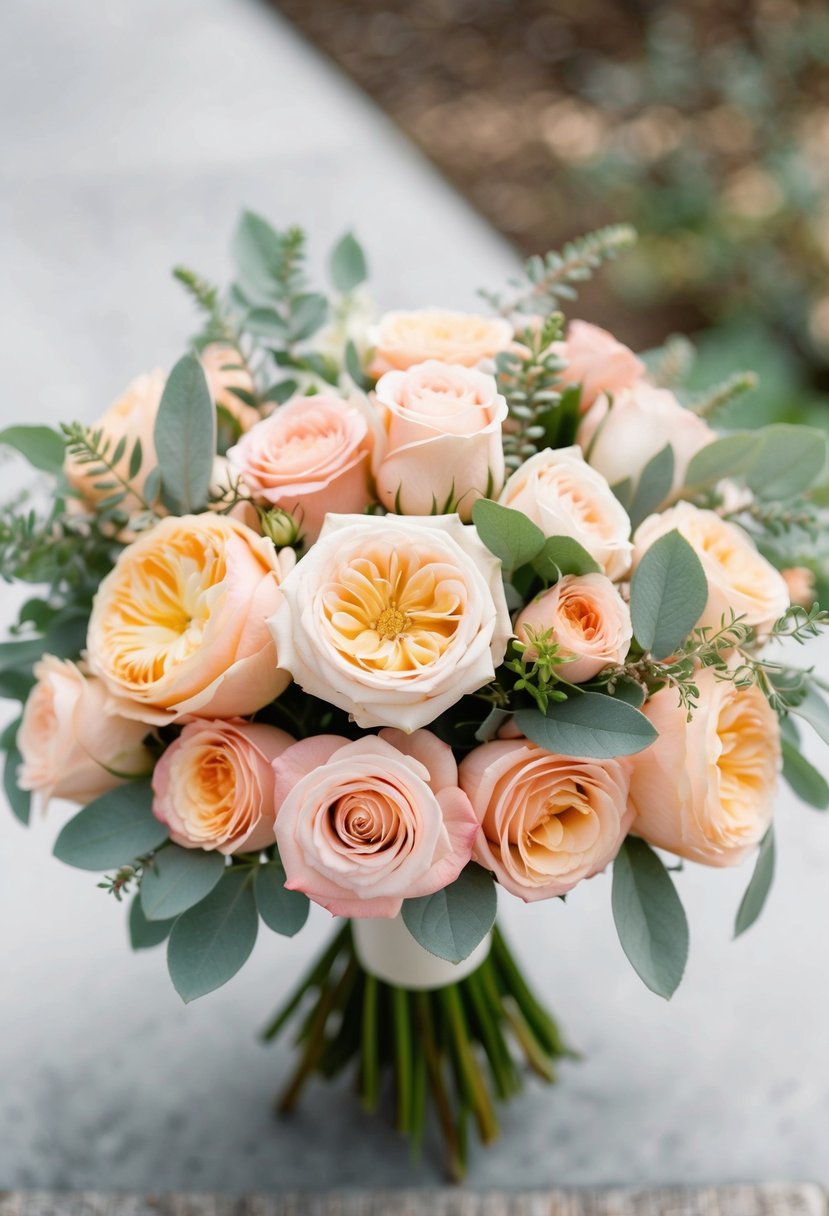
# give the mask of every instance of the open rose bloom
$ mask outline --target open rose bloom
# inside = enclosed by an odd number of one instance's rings
[[[259,931],[294,936],[314,905],[343,923],[275,1024],[275,1031],[310,997],[298,1069],[283,1102],[289,1109],[309,1075],[354,1067],[364,1105],[374,1107],[382,1073],[395,1077],[398,1126],[418,1138],[423,1122],[419,1077],[446,1119],[454,1174],[462,1168],[459,1135],[471,1110],[485,1140],[496,1133],[490,1092],[503,1099],[521,1087],[515,1053],[546,1076],[564,1050],[553,1020],[532,994],[495,921],[497,907],[551,900],[549,932],[526,949],[553,958],[563,924],[579,917],[585,880],[609,898],[622,947],[643,981],[660,996],[671,996],[685,967],[689,937],[680,899],[686,879],[671,859],[711,868],[754,866],[735,929],[742,934],[759,914],[773,874],[775,793],[783,777],[803,801],[826,807],[829,788],[801,751],[798,719],[828,739],[824,683],[794,650],[827,623],[817,601],[827,585],[813,538],[824,528],[826,442],[821,432],[782,424],[732,433],[721,429],[723,388],[703,393],[660,381],[660,358],[641,359],[622,339],[583,320],[563,322],[558,296],[584,273],[579,250],[542,262],[475,314],[435,306],[365,317],[364,256],[353,235],[342,238],[330,262],[335,290],[327,296],[304,279],[301,236],[246,213],[238,233],[239,275],[227,294],[197,291],[211,315],[207,328],[174,367],[137,378],[93,424],[3,433],[55,477],[55,510],[11,519],[4,576],[35,583],[4,653],[4,687],[22,706],[5,735],[7,785],[18,817],[49,808],[59,859],[102,875],[101,885],[130,902],[130,939],[137,950],[164,942],[175,988],[188,1001],[227,982],[247,960]],[[626,238],[623,228],[598,234],[584,250],[591,264]]]

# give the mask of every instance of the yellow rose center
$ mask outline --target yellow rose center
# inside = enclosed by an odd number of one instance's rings
[[[404,631],[408,623],[408,618],[400,609],[393,605],[384,609],[380,614],[375,625],[375,629],[381,638],[395,638]]]
[[[776,750],[770,744],[769,729],[761,694],[757,689],[736,690],[726,701],[717,721],[716,728],[721,750],[717,762],[720,780],[719,801],[732,830],[742,823],[754,825],[754,807],[766,800],[776,778]]]

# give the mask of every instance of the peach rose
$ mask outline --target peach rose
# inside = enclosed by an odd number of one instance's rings
[[[378,497],[386,508],[404,514],[428,514],[457,510],[463,520],[468,521],[478,496],[496,497],[503,485],[504,467],[501,426],[509,411],[504,397],[499,394],[494,377],[471,368],[431,360],[402,371],[391,371],[382,376],[376,387],[376,395],[382,414],[388,440],[377,473]]]
[[[694,549],[702,565],[708,584],[708,601],[697,626],[718,629],[723,619],[730,620],[732,611],[761,633],[768,632],[789,606],[789,593],[783,577],[759,552],[749,535],[736,524],[723,520],[715,511],[700,509],[684,501],[662,513],[650,516],[636,530],[633,560],[635,568],[653,543],[668,532],[677,530]]]
[[[147,726],[106,711],[107,690],[100,680],[87,676],[72,662],[46,655],[33,667],[37,682],[27,698],[16,742],[23,760],[17,776],[19,788],[32,791],[39,809],[45,810],[52,797],[85,804],[125,781],[149,773],[152,767],[152,756],[144,745]]]
[[[308,541],[315,541],[327,512],[333,510],[344,513],[359,512],[373,501],[371,485],[371,458],[375,439],[366,407],[356,395],[349,401],[323,394],[293,399],[256,424],[227,453],[231,466],[242,476],[254,499],[282,508],[301,519],[302,531]]]
[[[741,863],[761,841],[771,821],[780,762],[779,726],[777,716],[757,687],[740,687],[720,679],[709,669],[697,673],[700,700],[690,723],[674,689],[664,688],[647,700],[643,710],[660,734],[650,747],[632,758],[631,802],[636,814],[633,831],[657,847],[710,866],[729,866]]]
[[[547,449],[534,455],[510,476],[499,499],[501,504],[520,511],[540,527],[546,537],[564,535],[575,539],[596,561],[612,581],[618,581],[628,573],[631,551],[629,518],[602,475],[586,463],[579,446],[557,449]]]
[[[717,437],[704,420],[680,404],[672,392],[640,382],[634,388],[622,391],[611,400],[605,395],[600,395],[582,420],[576,437],[590,465],[599,470],[611,486],[630,478],[635,488],[646,465],[668,444],[672,447],[674,455],[673,491],[679,490],[684,485],[686,472],[693,456]]]
[[[237,389],[247,394],[255,394],[255,386],[247,367],[243,365],[239,354],[233,347],[220,343],[211,343],[202,350],[199,355],[210,393],[216,405],[226,410],[238,424],[243,432],[249,430],[261,417],[260,412],[232,390]]]
[[[560,353],[565,365],[561,378],[563,383],[581,385],[581,411],[586,411],[601,393],[615,395],[636,385],[646,371],[645,364],[628,348],[607,331],[582,320],[573,320],[569,324],[565,341],[560,344]]]
[[[163,753],[153,773],[153,814],[168,828],[171,839],[182,847],[216,850],[224,854],[260,851],[275,842],[274,771],[271,763],[296,741],[287,733],[270,725],[232,721],[196,721],[186,725],[178,739]]]
[[[582,576],[565,576],[555,585],[532,601],[519,615],[515,624],[515,635],[522,641],[529,642],[528,628],[535,636],[551,630],[551,640],[558,644],[561,654],[571,660],[562,669],[562,677],[572,683],[581,683],[591,679],[607,666],[624,663],[632,638],[632,628],[629,608],[609,579],[603,575],[595,573]],[[531,646],[526,655],[532,660],[534,652]]]
[[[283,598],[270,622],[281,662],[306,692],[346,709],[361,727],[392,725],[409,732],[427,724],[465,695],[490,682],[504,655],[511,630],[498,560],[485,548],[472,527],[464,526],[457,516],[381,517],[329,515],[317,542],[282,584]]]
[[[375,377],[394,369],[405,370],[413,365],[431,360],[474,367],[509,347],[513,338],[513,326],[505,319],[445,310],[423,309],[424,310],[388,312],[370,332],[369,339],[374,351],[370,371]]]
[[[786,585],[791,604],[810,609],[817,599],[817,595],[814,574],[808,567],[798,566],[782,569],[781,575]]]
[[[295,558],[292,549],[277,555],[272,543],[236,520],[211,513],[166,518],[122,551],[111,573],[102,581],[94,600],[86,644],[91,670],[103,679],[120,712],[146,722],[166,723],[188,715],[199,717],[232,717],[255,712],[279,695],[290,679],[280,667],[266,621],[281,600],[280,581]]]
[[[458,787],[458,770],[450,747],[423,729],[407,736],[396,730],[384,730],[377,736],[366,736],[355,742],[331,734],[308,738],[288,749],[274,763],[278,846],[289,889],[301,891],[339,917],[395,917],[405,899],[429,895],[452,883],[470,859],[477,824],[467,796]]]
[[[582,760],[556,756],[523,739],[489,742],[467,754],[460,767],[460,785],[469,797],[480,825],[473,853],[474,859],[493,872],[507,890],[528,902],[564,895],[580,881],[602,871],[615,857],[634,817],[628,806],[629,768],[624,760]]]

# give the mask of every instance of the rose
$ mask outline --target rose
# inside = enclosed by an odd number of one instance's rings
[[[473,853],[474,859],[493,872],[506,889],[528,902],[563,895],[580,881],[603,870],[617,853],[634,817],[628,806],[629,773],[626,761],[577,759],[554,755],[523,739],[489,742],[467,754],[460,766],[460,785],[469,797],[480,825]]]
[[[611,486],[628,478],[635,487],[647,463],[667,446],[672,447],[674,459],[672,487],[676,491],[684,485],[686,472],[693,456],[717,437],[705,422],[690,410],[683,407],[671,392],[640,382],[635,387],[621,392],[611,400],[605,395],[600,395],[582,420],[576,437],[590,465],[599,470]]]
[[[335,915],[349,917],[395,917],[404,899],[429,895],[453,882],[470,858],[477,825],[469,800],[458,787],[458,770],[450,747],[424,729],[408,735],[392,729],[353,742],[331,734],[308,738],[287,749],[274,763],[278,847],[289,889],[300,889]]]
[[[630,800],[636,814],[633,831],[654,845],[688,859],[714,866],[733,866],[743,861],[764,836],[771,820],[780,760],[779,724],[776,715],[757,686],[739,687],[706,669],[694,676],[701,696],[690,720],[674,689],[665,687],[648,699],[642,709],[659,732],[656,742],[633,758]]]
[[[444,310],[425,309],[405,312],[401,311],[386,313],[370,331],[369,338],[374,351],[370,371],[375,377],[393,369],[404,370],[416,364],[430,360],[473,367],[507,349],[513,340],[513,327],[504,319]]]
[[[187,715],[202,717],[229,717],[251,713],[273,700],[285,688],[290,676],[278,667],[276,652],[266,622],[281,599],[280,580],[295,558],[291,549],[277,556],[272,543],[238,521],[208,512],[200,515],[166,518],[122,551],[111,573],[102,581],[94,600],[87,640],[89,667],[104,680],[121,713],[147,722],[165,723]]]
[[[531,643],[533,638],[550,630],[550,640],[558,645],[560,654],[570,660],[562,668],[562,677],[573,683],[581,683],[590,679],[607,665],[624,663],[632,638],[630,611],[613,584],[606,576],[594,573],[582,576],[565,576],[555,585],[532,601],[519,615],[515,624],[515,634],[521,641]],[[533,660],[537,651],[531,644],[526,653],[528,659]]]
[[[228,452],[228,460],[244,480],[254,499],[278,506],[301,518],[303,534],[312,541],[317,537],[327,511],[359,512],[373,501],[370,464],[374,438],[367,407],[356,396],[349,401],[330,395],[293,399],[256,424]]]
[[[645,365],[633,352],[607,331],[585,321],[573,320],[569,324],[565,341],[560,344],[560,353],[565,366],[560,378],[564,383],[581,385],[581,410],[586,411],[601,393],[615,395],[637,384],[645,373]]]
[[[697,625],[718,629],[730,620],[732,612],[761,633],[768,632],[789,606],[789,594],[783,577],[758,551],[753,541],[742,528],[721,518],[716,512],[698,508],[686,502],[681,502],[662,513],[648,517],[636,531],[633,560],[635,568],[653,543],[668,532],[677,530],[693,548],[700,561],[708,583],[708,600]]]
[[[86,804],[124,781],[149,772],[153,759],[143,743],[148,731],[145,725],[106,711],[107,691],[100,680],[86,676],[74,663],[45,654],[34,668],[36,682],[27,699],[16,741],[23,760],[17,778],[19,788],[34,792],[39,808],[45,810],[51,798],[60,798]]]
[[[248,431],[261,417],[258,410],[232,390],[238,390],[247,395],[255,393],[255,386],[249,371],[242,362],[240,353],[232,347],[222,343],[210,343],[200,353],[200,359],[211,395],[216,405],[227,411],[242,431]]]
[[[306,692],[346,709],[361,727],[392,725],[410,732],[428,723],[462,697],[492,680],[504,655],[511,628],[502,585],[500,563],[485,548],[472,527],[465,527],[457,516],[379,517],[329,515],[318,540],[282,584],[283,599],[270,622],[281,662]]]
[[[540,527],[546,536],[564,535],[576,539],[615,582],[628,572],[631,551],[629,518],[602,475],[586,463],[580,448],[573,446],[557,450],[547,449],[534,455],[510,476],[499,500],[501,504],[522,512]]]
[[[255,852],[275,843],[275,810],[273,761],[295,742],[285,731],[266,725],[239,721],[195,721],[185,726],[179,738],[172,743],[159,760],[153,774],[153,814],[168,827],[171,840],[184,847],[218,851],[222,853]]]
[[[785,581],[791,604],[808,609],[812,607],[817,598],[814,573],[807,567],[797,566],[785,568],[781,571],[781,575]]]
[[[388,443],[377,472],[378,497],[386,508],[405,514],[428,514],[433,511],[455,510],[468,522],[477,497],[498,495],[503,485],[504,467],[501,426],[509,411],[504,397],[499,394],[494,377],[471,368],[431,360],[402,371],[391,371],[382,376],[376,387],[376,397],[383,414]]]

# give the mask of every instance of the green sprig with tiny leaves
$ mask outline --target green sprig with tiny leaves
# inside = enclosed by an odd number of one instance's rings
[[[554,346],[563,336],[564,317],[560,312],[550,314],[540,326],[527,326],[516,333],[517,349],[500,353],[496,359],[496,378],[499,390],[508,402],[509,416],[503,427],[503,445],[507,469],[516,469],[537,451],[547,431],[541,417],[555,408],[562,398],[558,385],[564,365]]]
[[[553,639],[553,630],[538,631],[527,625],[524,629],[526,641],[515,639],[511,642],[511,657],[505,663],[506,668],[518,676],[513,686],[513,693],[527,692],[541,713],[546,713],[549,703],[567,700],[567,693],[555,686],[562,681],[558,670],[573,659],[562,653],[560,647]]]

